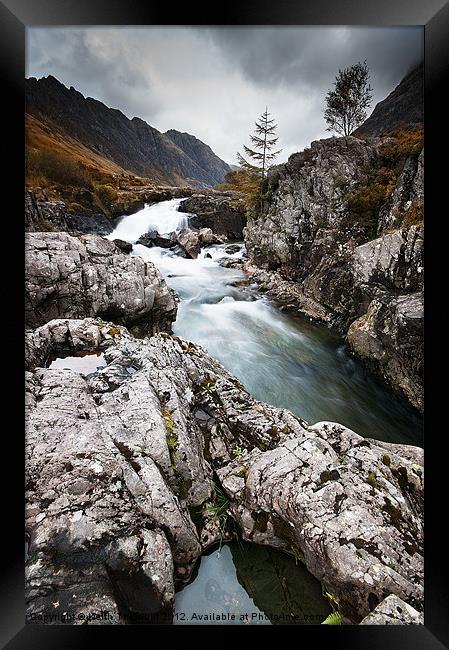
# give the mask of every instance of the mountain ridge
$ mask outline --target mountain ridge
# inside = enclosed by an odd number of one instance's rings
[[[26,114],[40,124],[35,125],[42,131],[54,129],[61,132],[62,139],[66,135],[96,155],[106,159],[126,172],[150,178],[155,181],[179,186],[210,187],[223,181],[225,175],[231,168],[215,154],[209,146],[191,134],[184,134],[173,129],[163,134],[139,117],[127,118],[120,110],[109,107],[97,99],[86,97],[72,86],[68,88],[54,77],[50,75],[39,79],[31,77],[26,80]],[[30,145],[34,144],[31,136]]]
[[[423,124],[424,98],[424,69],[422,61],[410,70],[388,96],[376,104],[372,112],[362,125],[355,130],[352,135],[356,137],[365,136],[380,136],[397,129],[405,127],[410,129]]]

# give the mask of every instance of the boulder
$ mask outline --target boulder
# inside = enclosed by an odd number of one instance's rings
[[[183,249],[187,255],[189,257],[193,259],[197,258],[201,248],[199,233],[200,232],[188,229],[183,229],[173,234],[176,241]]]
[[[180,203],[179,211],[192,213],[189,222],[190,226],[197,228],[209,228],[217,235],[232,240],[243,240],[243,229],[246,224],[246,214],[244,204],[239,195],[234,192],[210,192],[202,194],[194,194]]]
[[[242,259],[238,258],[237,259],[231,258],[225,258],[221,260],[220,259],[219,264],[225,268],[237,268],[241,269],[244,267],[244,263]]]
[[[374,299],[370,304],[366,313],[351,324],[347,334],[347,341],[352,351],[377,373],[390,383],[416,408],[422,412],[424,407],[423,396],[424,366],[423,341],[424,317],[424,303],[422,291],[398,296],[392,299],[389,294]]]
[[[361,621],[360,625],[423,625],[424,621],[423,614],[416,610],[397,596],[392,594],[386,598],[368,615]]]
[[[171,248],[175,245],[174,238],[174,233],[173,233],[166,236],[162,235],[157,235],[157,236],[153,238],[153,245],[156,246],[164,248]]]
[[[127,324],[136,335],[145,335],[160,331],[169,331],[177,310],[175,299],[157,268],[150,262],[120,253],[113,242],[95,235],[75,236],[59,233],[27,233],[25,242],[27,272],[25,290],[27,327],[35,328],[54,318],[76,318],[95,315],[113,320],[118,324]]]
[[[149,247],[154,246],[164,248],[172,248],[176,245],[175,236],[175,232],[167,235],[161,235],[156,231],[150,231],[144,234],[138,239],[136,243]]]
[[[158,236],[158,232],[155,230],[150,230],[147,232],[140,236],[136,243],[139,244],[149,247],[153,246],[154,244],[155,246],[154,241]]]
[[[241,250],[239,245],[230,245],[225,247],[225,249],[228,254],[233,254],[237,253]]]
[[[188,578],[200,553],[223,535],[222,524],[210,513],[218,485],[229,500],[228,518],[234,522],[224,535],[237,531],[244,539],[277,548],[298,558],[321,583],[348,622],[359,623],[392,593],[418,612],[423,612],[423,472],[422,449],[365,439],[339,424],[324,422],[311,426],[287,411],[254,400],[241,384],[201,347],[166,334],[136,340],[125,328],[93,319],[57,320],[27,334],[26,519],[28,554],[26,566],[28,617],[54,614],[56,607],[74,616],[85,610],[110,610],[112,621],[131,622],[134,616],[161,617],[172,611],[174,589]],[[44,368],[48,356],[101,350],[107,364],[86,377],[71,370]]]
[[[358,622],[384,598],[385,592],[394,593],[421,610],[423,594],[422,520],[422,456],[419,464],[411,462],[403,456],[376,444],[374,440],[366,440],[339,424],[325,422],[310,426],[302,424],[273,449],[254,449],[216,471],[231,501],[231,510],[245,539],[285,549],[298,548],[309,570],[321,581],[324,587],[336,600],[340,612],[351,621]]]
[[[117,248],[121,251],[125,253],[129,253],[133,250],[133,245],[130,243],[124,240],[120,239],[114,239],[113,241]]]
[[[223,243],[223,238],[217,235],[209,228],[200,228],[198,232],[199,241],[202,246],[207,246],[207,245]]]

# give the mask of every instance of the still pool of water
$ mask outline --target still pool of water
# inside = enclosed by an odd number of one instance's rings
[[[213,624],[258,625],[285,624],[320,624],[332,610],[323,595],[320,584],[305,568],[300,561],[273,549],[245,542],[235,541],[206,552],[200,559],[189,584],[177,593],[173,621],[175,625]]]
[[[48,369],[70,369],[85,376],[95,372],[98,369],[107,365],[103,353],[97,352],[89,352],[91,353],[86,353],[68,356],[62,356],[54,358],[48,365]]]

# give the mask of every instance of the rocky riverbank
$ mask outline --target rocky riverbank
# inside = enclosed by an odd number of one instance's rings
[[[92,203],[91,193],[87,190],[78,190],[75,204],[72,196],[66,199],[49,201],[47,195],[41,188],[27,189],[25,195],[25,228],[27,232],[59,231],[106,236],[112,232],[122,216],[136,213],[145,206],[177,198],[185,198],[180,207],[181,211],[193,214],[190,226],[193,230],[211,229],[218,240],[242,240],[246,219],[244,207],[238,193],[203,189],[200,194],[193,188],[142,186],[126,187],[118,190],[107,211]]]
[[[172,609],[175,587],[188,577],[200,552],[219,539],[221,523],[212,513],[219,487],[226,495],[230,534],[240,533],[245,539],[279,548],[297,557],[321,582],[348,623],[362,623],[365,616],[374,617],[376,623],[422,623],[423,593],[422,520],[422,449],[364,439],[339,424],[324,422],[311,426],[285,410],[255,401],[237,380],[199,346],[166,334],[138,340],[121,327],[98,320],[86,320],[54,320],[27,334],[27,511],[28,557],[26,570],[28,617],[67,611],[76,617],[87,611],[109,610],[112,623],[129,621],[137,615],[163,619]],[[44,368],[47,359],[65,354],[83,354],[102,350],[107,365],[86,377],[70,370]]]
[[[270,296],[290,308],[329,324],[345,336],[352,350],[418,409],[423,410],[423,229],[422,222],[423,200],[423,151],[419,131],[410,135],[399,132],[395,135],[372,139],[332,138],[315,142],[303,152],[292,155],[286,164],[275,167],[268,173],[265,208],[262,214],[250,217],[244,234],[250,263],[248,270],[252,279],[260,284]]]

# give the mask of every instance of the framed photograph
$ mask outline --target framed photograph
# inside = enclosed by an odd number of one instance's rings
[[[444,500],[446,475],[440,423],[431,417],[442,409],[441,383],[431,386],[430,360],[440,344],[436,263],[444,257],[434,215],[442,214],[444,123],[443,78],[448,59],[449,8],[440,0],[420,5],[399,2],[278,4],[250,2],[205,13],[189,6],[176,13],[139,3],[7,1],[1,3],[5,163],[9,259],[4,282],[11,393],[18,402],[8,439],[8,466],[16,464],[12,484],[6,484],[8,550],[1,611],[3,647],[84,647],[93,626],[111,629],[151,627],[172,633],[245,629],[295,627],[349,648],[444,648],[449,642]],[[16,359],[25,337],[24,368]]]

